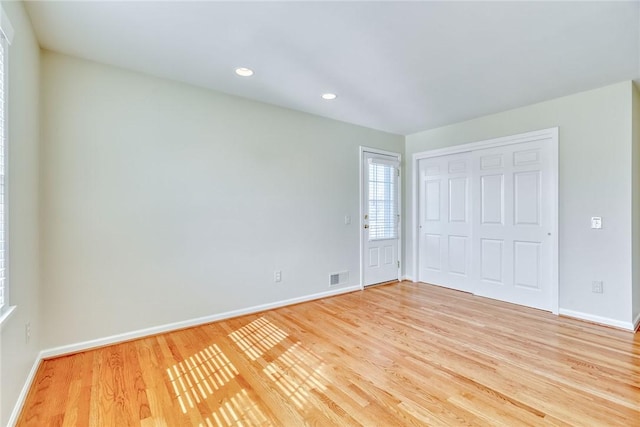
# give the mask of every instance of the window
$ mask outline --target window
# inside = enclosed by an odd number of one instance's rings
[[[9,301],[7,277],[7,190],[6,182],[7,168],[8,123],[7,118],[8,113],[7,93],[8,95],[8,49],[13,36],[13,29],[7,18],[4,10],[0,9],[0,315],[4,314],[8,307]]]
[[[369,240],[394,239],[398,237],[397,169],[396,165],[392,164],[376,159],[370,159],[368,180],[369,182],[369,207]]]

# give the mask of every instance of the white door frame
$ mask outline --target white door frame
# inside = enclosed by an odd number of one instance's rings
[[[365,146],[359,146],[359,219],[358,223],[359,227],[360,250],[359,285],[362,291],[364,288],[364,266],[365,258],[364,254],[365,250],[364,233],[364,181],[363,177],[364,157],[365,152],[367,153],[378,154],[396,157],[399,163],[398,168],[402,171],[402,166],[401,164],[402,158],[400,153],[383,150]],[[398,260],[400,264],[398,268],[398,280],[402,279],[401,273],[402,259],[402,244],[403,224],[402,217],[403,213],[402,196],[402,172],[398,179],[398,212],[400,220],[398,226]]]
[[[413,281],[417,283],[419,275],[419,231],[418,227],[419,209],[419,160],[428,158],[514,144],[550,139],[552,145],[551,150],[551,158],[552,184],[556,194],[551,201],[552,209],[551,239],[552,261],[552,276],[551,291],[553,300],[551,305],[553,314],[558,314],[559,308],[559,287],[558,264],[559,244],[558,209],[558,145],[559,127],[555,127],[546,129],[508,136],[457,145],[439,149],[430,150],[412,154],[412,180],[413,184],[412,199],[413,204],[412,211],[412,225],[411,236],[413,247]]]

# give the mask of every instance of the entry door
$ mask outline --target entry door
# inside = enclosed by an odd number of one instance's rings
[[[419,251],[420,255],[419,268],[419,281],[426,282],[468,292],[473,292],[473,282],[470,277],[471,271],[471,200],[470,195],[471,159],[470,152],[452,155],[424,159],[419,162],[420,194]]]
[[[474,217],[474,272],[477,279],[476,294],[513,303],[553,311],[552,285],[553,247],[553,204],[555,193],[551,168],[551,154],[549,141],[534,141],[478,151],[474,153],[474,171],[476,187],[473,203],[477,208]]]
[[[379,154],[363,152],[363,222],[363,282],[364,286],[395,280],[399,277],[398,247],[399,237],[399,207],[398,202],[399,162],[397,157]]]

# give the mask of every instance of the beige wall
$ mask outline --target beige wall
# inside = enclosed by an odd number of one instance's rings
[[[632,103],[633,116],[632,133],[632,149],[633,183],[632,193],[633,203],[633,209],[632,213],[633,221],[632,225],[633,229],[633,296],[633,319],[637,322],[640,318],[640,90],[637,85],[632,85],[633,94]]]
[[[416,152],[559,126],[559,262],[560,308],[615,322],[631,323],[632,256],[631,240],[632,222],[631,107],[632,82],[623,82],[614,85],[407,136],[406,141],[407,175],[407,231],[412,229],[411,218],[412,206],[411,195],[413,191],[411,157]],[[414,262],[411,232],[406,235],[407,273],[413,275]],[[603,230],[590,230],[590,216],[603,216]],[[604,280],[604,294],[596,294],[591,291],[592,280]]]
[[[351,285],[358,285],[359,245],[358,213],[359,145],[403,152],[403,137],[372,130],[118,69],[46,51],[42,57],[42,228],[44,349],[233,310],[329,291],[329,273],[349,270]],[[274,270],[282,270],[283,281],[279,285],[273,282]],[[344,225],[345,214],[353,217],[352,225]]]
[[[9,269],[10,303],[17,306],[15,313],[1,328],[1,374],[0,425],[6,425],[17,398],[40,349],[39,306],[39,242],[38,204],[39,76],[39,59],[40,51],[28,18],[21,2],[2,2],[2,6],[7,14],[15,30],[15,36],[9,54],[9,102],[8,106],[9,156],[9,238],[11,246]],[[32,337],[29,343],[25,343],[25,325],[28,321],[32,326]]]

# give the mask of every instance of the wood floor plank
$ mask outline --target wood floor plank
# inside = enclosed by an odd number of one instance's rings
[[[164,334],[44,361],[40,365],[17,426],[140,426],[144,427],[205,426],[415,426],[484,425],[520,426],[640,426],[640,335],[424,284],[401,282]]]

